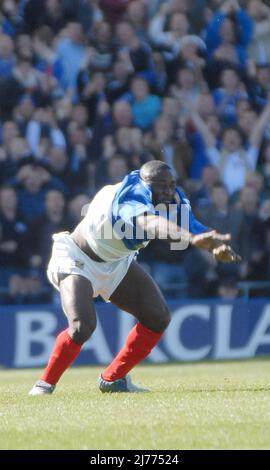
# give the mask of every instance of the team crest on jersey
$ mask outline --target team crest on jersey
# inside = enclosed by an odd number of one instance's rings
[[[78,260],[74,260],[73,264],[75,268],[76,267],[80,269],[84,269],[84,262],[82,262]]]

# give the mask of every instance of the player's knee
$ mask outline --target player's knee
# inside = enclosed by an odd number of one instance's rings
[[[160,332],[165,331],[168,326],[170,322],[171,318],[169,310],[167,306],[164,306],[159,317],[159,325]]]
[[[73,340],[75,342],[78,344],[82,344],[84,343],[90,338],[94,331],[96,327],[96,321],[94,320],[92,321],[79,321],[73,322],[70,326],[70,333]]]
[[[170,322],[171,316],[170,318],[170,313],[168,308],[165,304],[153,317],[154,321],[151,329],[157,333],[161,333],[166,330]]]

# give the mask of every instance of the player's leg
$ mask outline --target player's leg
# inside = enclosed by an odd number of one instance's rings
[[[119,308],[135,316],[138,321],[146,327],[155,332],[160,333],[164,331],[168,325],[170,320],[170,314],[164,297],[158,286],[150,275],[135,261],[133,261],[126,275],[117,288],[110,297],[110,301]]]
[[[126,384],[120,381],[116,383],[116,387],[110,386],[109,382],[113,382],[123,378],[133,367],[144,359],[151,351],[160,339],[170,320],[170,315],[162,293],[151,277],[134,261],[131,265],[129,270],[126,276],[112,295],[110,299],[116,306],[130,313],[135,316],[138,322],[130,332],[123,347],[111,363],[102,374],[99,386],[102,391],[126,391]]]
[[[62,306],[67,316],[69,327],[57,336],[53,350],[49,359],[48,364],[43,373],[40,380],[30,392],[32,395],[48,393],[52,393],[63,372],[68,368],[78,355],[84,342],[87,341],[95,329],[96,325],[96,317],[93,299],[93,291],[91,283],[84,277],[77,275],[62,275],[59,286]]]

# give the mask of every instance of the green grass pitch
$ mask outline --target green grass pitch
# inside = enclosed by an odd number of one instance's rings
[[[96,380],[102,367],[73,368],[65,372],[53,396],[31,397],[27,395],[29,389],[41,372],[36,370],[0,370],[0,449],[127,449],[131,450],[148,449],[154,450],[171,449],[270,449],[270,361],[265,359],[248,361],[139,366],[132,372],[133,382],[151,388],[151,393],[139,394],[101,394],[96,387]]]

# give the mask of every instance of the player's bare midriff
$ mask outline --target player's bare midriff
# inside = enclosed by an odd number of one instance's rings
[[[83,221],[79,224],[78,224],[74,231],[71,233],[71,237],[78,247],[90,258],[94,261],[99,262],[105,262],[99,256],[95,254],[95,253],[91,248],[86,240],[83,235],[83,225],[84,221]]]

